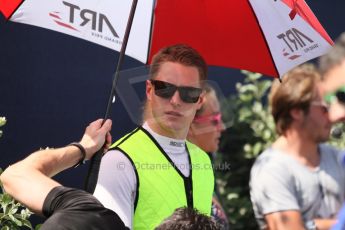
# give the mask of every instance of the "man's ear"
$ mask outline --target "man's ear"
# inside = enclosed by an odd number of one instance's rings
[[[290,110],[290,115],[293,119],[294,120],[299,121],[303,119],[304,117],[304,111],[302,109],[298,108],[294,108]]]
[[[152,99],[152,95],[153,91],[154,90],[152,85],[150,81],[151,80],[146,80],[146,96],[148,101],[150,101]]]

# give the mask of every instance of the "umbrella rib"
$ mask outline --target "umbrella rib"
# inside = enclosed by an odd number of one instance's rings
[[[119,56],[119,58],[116,70],[114,76],[111,91],[110,93],[106,111],[103,122],[103,124],[108,117],[109,117],[111,106],[115,101],[113,101],[113,97],[115,92],[116,85],[118,80],[120,69],[122,65],[125,54],[126,49],[129,36],[135,12],[138,0],[133,0],[131,9],[128,20],[124,37]]]
[[[112,103],[112,99],[115,92],[116,84],[119,76],[119,72],[124,58],[128,40],[133,20],[138,0],[133,0],[132,5],[127,23],[126,29],[122,45],[121,44],[121,49],[117,66],[116,71],[114,75],[112,86],[110,93],[106,111],[102,124],[103,125],[109,116]],[[98,178],[98,174],[102,157],[103,155],[103,146],[91,159],[90,165],[87,176],[85,182],[85,190],[91,193],[93,193],[96,186],[96,183]]]
[[[144,64],[148,64],[149,60],[150,52],[152,44],[153,28],[154,21],[155,19],[154,14],[154,10],[156,6],[157,2],[157,0],[154,0],[153,3],[152,8],[154,9],[150,12],[152,12],[151,18],[150,33],[148,43],[148,47],[147,52],[146,63]]]
[[[276,77],[278,76],[279,80],[280,78],[280,77],[277,67],[273,58],[273,56],[267,42],[266,37],[261,27],[262,26],[259,26],[260,31],[263,37],[264,37],[264,41],[267,49],[268,50],[274,67],[276,74],[276,76],[273,77]],[[250,5],[250,6],[255,17],[256,22],[257,20],[258,25],[259,25],[261,24],[260,23],[254,10],[252,5],[251,4],[249,0],[247,0],[249,5]]]

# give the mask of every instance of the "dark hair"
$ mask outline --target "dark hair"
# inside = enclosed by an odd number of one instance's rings
[[[218,230],[221,228],[220,227],[213,218],[200,213],[195,209],[185,207],[183,208],[177,208],[172,215],[163,221],[159,226],[154,229],[156,230]]]
[[[345,60],[345,32],[343,32],[336,41],[335,44],[329,52],[321,57],[320,56],[319,62],[319,66],[321,74],[324,75],[334,67],[339,64],[343,61]]]
[[[151,79],[155,78],[159,70],[161,65],[166,62],[173,62],[182,64],[188,66],[196,67],[199,73],[200,81],[205,81],[207,78],[207,65],[205,61],[202,57],[196,50],[189,46],[182,44],[176,44],[178,45],[169,46],[161,49],[158,53],[153,56],[152,62],[150,68],[150,77]]]
[[[311,101],[315,98],[315,91],[316,83],[320,80],[320,76],[313,64],[305,64],[291,70],[283,76],[282,83],[277,80],[273,84],[270,92],[269,99],[271,111],[276,125],[276,130],[279,135],[283,134],[289,127],[293,120],[290,114],[290,110],[297,108],[303,110],[306,114],[308,113]]]

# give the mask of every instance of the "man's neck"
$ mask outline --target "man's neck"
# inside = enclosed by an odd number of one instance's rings
[[[171,154],[181,154],[186,152],[186,145],[185,140],[181,140],[168,137],[158,134],[151,129],[148,125],[149,124],[145,122],[142,127],[149,133],[151,134],[151,135],[158,143],[168,155]]]
[[[293,157],[297,160],[304,165],[308,167],[313,168],[318,166],[320,162],[320,158],[318,146],[319,144],[309,138],[303,136],[300,132],[289,131],[282,135],[273,143],[272,147],[280,150],[287,154],[291,155]]]
[[[164,136],[170,138],[181,140],[185,140],[187,136],[187,132],[179,132],[175,130],[169,130],[165,129],[155,122],[154,122],[150,120],[146,120],[145,123],[147,123],[147,124],[152,131],[162,136]]]

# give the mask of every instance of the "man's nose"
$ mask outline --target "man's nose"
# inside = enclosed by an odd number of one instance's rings
[[[220,132],[221,132],[225,131],[225,125],[223,121],[224,120],[221,120],[217,127]]]
[[[178,90],[176,90],[172,97],[171,96],[170,103],[173,104],[174,106],[178,106],[181,105],[182,101],[179,94]]]

